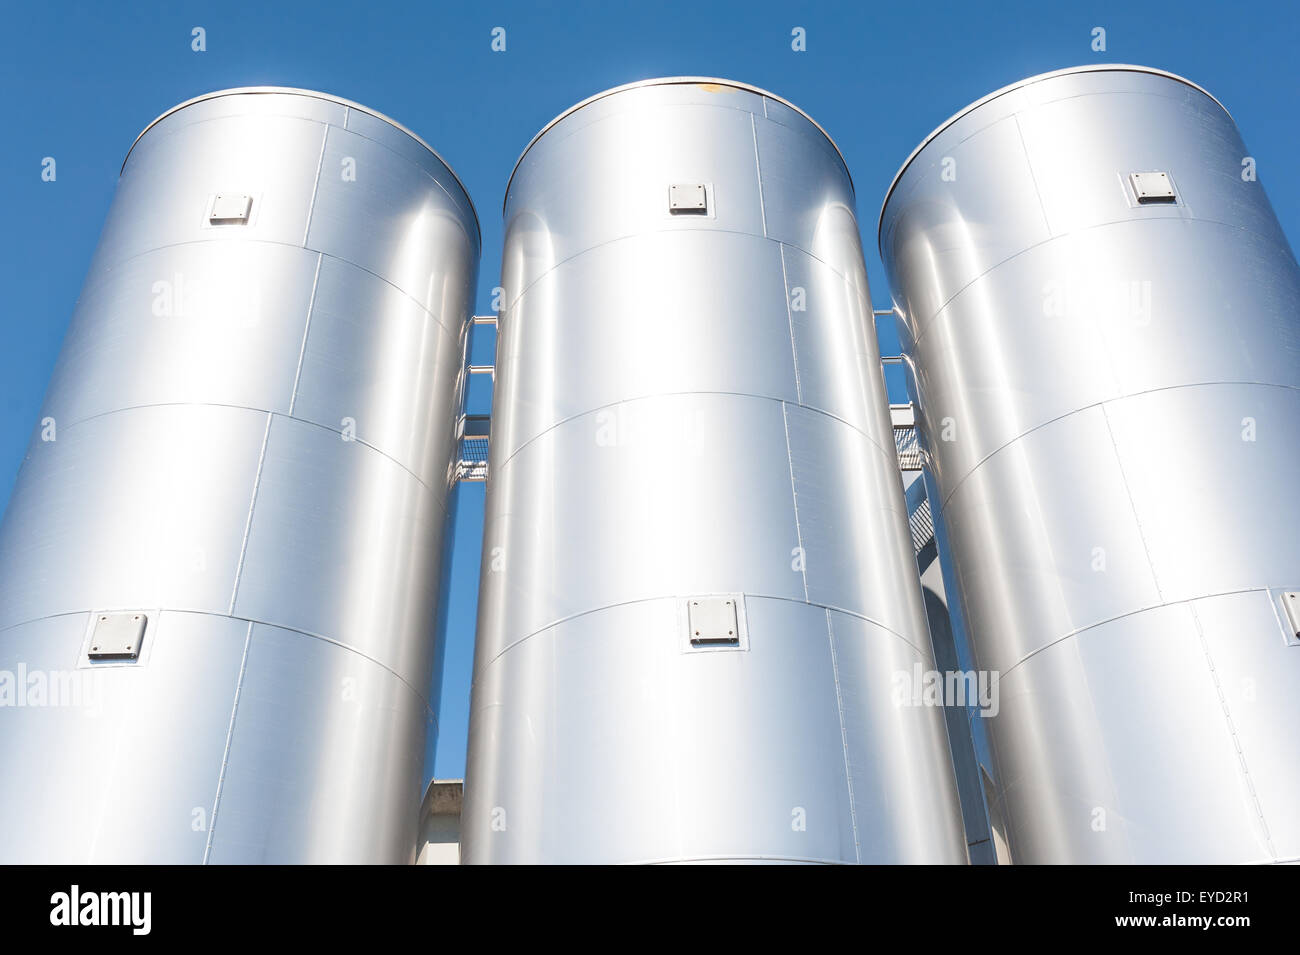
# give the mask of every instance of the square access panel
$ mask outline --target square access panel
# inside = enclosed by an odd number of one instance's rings
[[[1151,172],[1135,172],[1130,174],[1130,180],[1136,199],[1140,204],[1153,203],[1171,203],[1176,202],[1176,195],[1167,173],[1158,171]]]
[[[248,221],[251,210],[252,197],[246,195],[230,194],[219,194],[214,197],[209,218],[211,224],[242,224]]]
[[[687,601],[689,636],[691,645],[740,646],[740,630],[737,609],[738,599],[733,596],[693,597]]]
[[[91,636],[88,655],[91,660],[138,660],[147,622],[146,614],[134,612],[98,613]]]
[[[707,192],[704,184],[672,184],[669,191],[669,209],[672,214],[691,213],[707,213]]]

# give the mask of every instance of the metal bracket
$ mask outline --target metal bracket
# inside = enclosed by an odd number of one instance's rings
[[[1300,591],[1286,591],[1281,594],[1281,601],[1285,614],[1286,622],[1289,627],[1288,642],[1294,645],[1300,645]]]

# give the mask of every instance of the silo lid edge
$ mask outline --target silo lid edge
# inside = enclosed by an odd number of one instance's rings
[[[253,86],[232,88],[208,92],[175,105],[158,116],[143,129],[133,141],[124,158],[119,171],[120,177],[135,147],[150,130],[170,116],[186,108],[208,100],[235,95],[260,94],[275,94],[294,95],[317,99],[360,111],[388,124],[410,137],[436,158],[450,173],[469,203],[481,244],[481,226],[472,197],[463,182],[450,164],[421,137],[403,124],[384,114],[359,103],[331,94],[299,88],[270,86]]]
[[[569,116],[592,103],[612,95],[641,88],[670,85],[718,85],[753,93],[777,102],[796,112],[820,131],[835,151],[849,180],[850,190],[854,188],[848,165],[836,142],[825,129],[805,111],[788,100],[752,84],[715,77],[689,76],[676,76],[645,79],[617,86],[595,94],[571,106],[552,119],[531,139],[519,156],[512,168],[503,199],[503,213],[513,179],[525,157],[535,144],[550,130]]]
[[[1130,64],[1108,64],[1081,65],[1048,72],[1028,77],[994,91],[969,104],[951,116],[929,133],[908,156],[895,174],[885,195],[878,218],[877,245],[879,251],[885,209],[894,191],[905,172],[924,149],[944,131],[966,115],[994,100],[1031,84],[1072,74],[1098,72],[1133,72],[1154,75],[1177,81],[1200,92],[1212,100],[1231,118],[1231,114],[1223,104],[1209,91],[1188,79],[1177,74],[1156,68]]]

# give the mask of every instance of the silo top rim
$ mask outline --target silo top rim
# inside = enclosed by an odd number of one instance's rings
[[[533,146],[555,126],[577,111],[597,101],[612,95],[628,91],[652,86],[708,84],[728,87],[756,94],[773,100],[795,111],[822,133],[835,151],[843,166],[851,188],[853,188],[851,173],[838,146],[826,130],[806,112],[788,100],[754,85],[722,78],[695,76],[679,76],[654,78],[633,82],[608,89],[581,101],[562,112],[543,127],[526,146],[514,165],[508,181],[505,196],[509,196],[510,186],[521,163]],[[503,213],[505,203],[503,198]]]
[[[252,94],[279,94],[294,95],[317,99],[360,111],[382,121],[404,133],[428,151],[448,170],[468,201],[481,242],[481,229],[472,198],[464,184],[449,163],[421,137],[399,122],[384,114],[358,103],[335,95],[299,88],[268,86],[250,86],[213,91],[187,100],[165,111],[148,124],[135,139],[124,158],[119,174],[123,171],[132,151],[144,136],[154,127],[168,117],[186,108],[201,102],[226,96]]]
[[[1200,92],[1209,98],[1227,114],[1231,115],[1219,100],[1207,90],[1182,76],[1156,68],[1127,64],[1094,64],[1066,68],[1029,77],[999,89],[973,102],[952,116],[933,130],[909,155],[893,178],[882,204],[878,226],[878,248],[880,240],[880,229],[883,224],[885,210],[894,190],[909,167],[922,151],[945,130],[965,116],[993,100],[1031,84],[1072,74],[1096,72],[1130,72],[1143,73],[1167,78],[1186,85]]]

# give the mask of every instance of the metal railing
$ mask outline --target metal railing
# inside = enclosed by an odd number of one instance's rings
[[[481,482],[487,479],[489,440],[490,415],[462,415],[457,427],[458,455],[454,478],[458,482]]]
[[[463,409],[457,427],[457,459],[453,478],[457,482],[482,482],[486,480],[488,471],[490,414],[464,414]],[[464,369],[467,376],[488,375],[495,383],[495,365],[470,364],[473,329],[478,326],[489,325],[496,329],[498,321],[497,315],[476,315],[471,317],[471,328],[465,339]],[[469,390],[467,385],[465,391],[467,400]]]
[[[919,443],[919,438],[915,425],[911,424],[904,425],[894,424],[894,439],[899,461],[900,471],[921,471],[923,466],[923,452]]]

